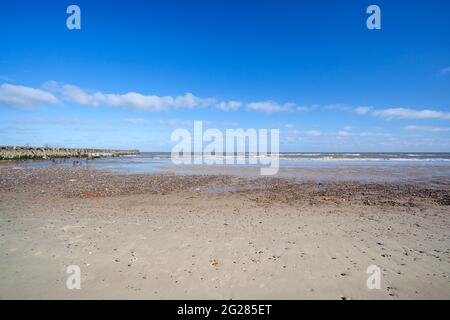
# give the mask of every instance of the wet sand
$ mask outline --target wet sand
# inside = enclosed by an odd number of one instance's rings
[[[1,167],[0,172],[0,299],[18,298],[69,299],[77,298],[200,299],[259,299],[383,299],[450,298],[450,189],[444,180],[439,184],[387,183],[370,183],[350,181],[302,181],[280,178],[263,178],[221,175],[126,175],[75,168],[38,168],[16,169]],[[82,273],[80,290],[67,290],[66,285],[68,265],[79,265]],[[368,265],[377,265],[381,270],[381,289],[369,290],[366,285]]]
[[[433,184],[450,186],[450,166],[444,165],[423,164],[419,165],[401,163],[385,165],[377,163],[376,165],[364,164],[328,164],[322,163],[315,166],[308,165],[295,167],[280,167],[278,172],[274,177],[283,178],[294,178],[302,180],[321,181],[337,180],[342,181],[356,181],[368,183],[373,182],[385,183],[383,182],[398,183]],[[195,165],[197,166],[158,166],[160,170],[185,174],[190,173],[202,173],[232,175],[247,176],[251,177],[260,176],[260,168],[255,166],[242,166],[235,165],[225,166],[221,165],[209,166]]]

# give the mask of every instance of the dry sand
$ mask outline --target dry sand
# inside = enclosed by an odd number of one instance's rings
[[[130,176],[81,170],[48,168],[22,169],[0,168],[0,299],[24,298],[59,299],[88,298],[193,299],[383,299],[450,298],[450,219],[448,186],[438,189],[421,186],[360,184],[339,182],[321,183],[273,179],[247,179],[223,176],[134,175]],[[67,290],[66,285],[66,267],[79,264],[82,274],[80,290]],[[368,265],[378,265],[381,269],[381,289],[368,290],[366,285]]]

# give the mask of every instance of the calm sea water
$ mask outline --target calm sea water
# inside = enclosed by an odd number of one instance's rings
[[[308,153],[292,152],[290,153],[280,153],[280,176],[288,176],[312,178],[353,179],[373,180],[377,181],[402,180],[444,181],[450,183],[450,153]],[[5,165],[20,167],[37,167],[58,166],[65,167],[80,166],[87,169],[96,169],[127,173],[150,173],[173,172],[195,174],[221,173],[221,170],[213,170],[224,166],[209,166],[203,165],[197,166],[196,170],[192,170],[195,166],[176,166],[172,163],[169,152],[144,152],[138,155],[88,160],[70,159],[54,161],[30,161],[3,163]],[[226,165],[226,174],[257,174],[259,171],[255,165],[235,165]],[[253,155],[242,155],[247,160]]]

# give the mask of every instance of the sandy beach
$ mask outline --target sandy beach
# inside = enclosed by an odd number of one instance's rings
[[[448,184],[434,185],[403,183],[371,183],[336,181],[323,182],[278,178],[264,178],[223,175],[137,174],[130,175],[77,168],[28,168],[0,167],[0,299],[89,299],[384,299],[450,299],[450,189]],[[81,269],[81,290],[69,290],[66,286],[66,267],[77,264]],[[381,268],[381,288],[370,290],[366,287],[367,269],[371,264]]]

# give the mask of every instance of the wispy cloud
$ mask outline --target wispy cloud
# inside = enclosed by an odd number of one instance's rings
[[[0,105],[24,108],[29,109],[37,105],[48,104],[56,104],[60,102],[56,96],[46,91],[29,87],[18,85],[13,85],[5,83],[0,86]]]
[[[347,104],[343,103],[334,103],[336,104],[331,104],[323,106],[324,109],[327,110],[345,111],[349,111],[351,109]]]
[[[349,126],[344,126],[341,130],[335,131],[324,131],[313,129],[315,130],[308,130],[304,131],[296,129],[297,128],[292,129],[288,128],[289,129],[284,132],[284,136],[293,138],[294,140],[299,138],[301,139],[306,138],[317,139],[317,138],[321,139],[326,138],[331,140],[336,139],[340,140],[350,138],[392,138],[394,134],[383,132],[355,132],[353,127]]]
[[[242,107],[243,103],[239,101],[231,101],[225,102],[227,101],[223,101],[217,104],[216,105],[217,108],[224,111],[231,111],[236,110]]]
[[[105,93],[98,91],[89,93],[79,87],[72,85],[63,85],[61,89],[64,99],[68,101],[83,105],[117,107],[133,110],[152,111],[163,111],[172,108],[190,108],[205,107],[215,103],[215,99],[198,97],[189,92],[183,95],[174,97],[170,96],[145,95],[135,92],[129,92],[124,94],[110,93]]]
[[[444,67],[446,68],[442,68],[439,72],[440,75],[445,75],[450,73],[450,67]]]
[[[147,95],[136,92],[130,92],[122,94],[116,93],[106,93],[99,91],[88,91],[74,85],[68,84],[61,84],[54,81],[50,81],[45,84],[45,88],[52,92],[59,93],[65,101],[72,102],[82,105],[97,106],[120,107],[128,110],[151,111],[167,111],[171,109],[182,108],[187,108],[191,109],[195,108],[214,107],[223,111],[234,111],[245,107],[249,111],[260,111],[269,114],[276,112],[287,111],[306,111],[307,107],[298,106],[294,103],[287,103],[281,104],[271,100],[245,103],[241,101],[229,100],[231,101],[219,101],[215,98],[204,98],[196,96],[189,92],[180,96],[169,96]]]
[[[312,108],[315,108],[313,107],[303,106],[296,106],[295,109],[296,111],[303,112],[309,111]]]
[[[349,136],[354,134],[348,130],[342,129],[344,130],[339,130],[337,133],[337,135],[341,137],[344,137]]]
[[[411,109],[407,108],[389,108],[387,109],[376,110],[372,112],[372,115],[383,118],[392,119],[437,119],[450,120],[450,112],[444,112],[426,109],[422,110]]]
[[[0,105],[12,106],[30,109],[34,106],[44,104],[54,104],[66,102],[96,107],[100,106],[117,108],[121,108],[130,111],[150,111],[155,112],[168,111],[181,108],[190,109],[210,107],[223,111],[234,111],[242,109],[249,111],[263,112],[269,115],[278,112],[295,112],[312,110],[318,108],[318,105],[304,106],[291,102],[285,103],[279,103],[273,100],[245,102],[235,100],[223,101],[209,97],[199,97],[189,92],[178,96],[170,96],[148,95],[133,91],[125,93],[106,93],[99,91],[85,90],[75,85],[58,83],[54,81],[49,81],[41,88],[35,88],[5,83],[0,86]],[[323,110],[334,110],[346,112],[351,112],[361,115],[369,114],[378,118],[391,119],[439,119],[450,120],[450,112],[439,111],[426,109],[420,110],[408,108],[394,108],[376,109],[370,106],[359,106],[354,108],[342,103],[322,106]]]
[[[246,109],[250,111],[260,111],[269,114],[276,112],[287,111],[292,111],[296,106],[296,104],[292,103],[290,103],[280,104],[274,101],[266,101],[252,102],[247,104]]]
[[[372,110],[372,107],[370,106],[360,106],[356,108],[352,111],[355,112],[357,114],[362,115],[366,114]]]
[[[316,130],[308,130],[307,132],[306,130],[306,135],[308,136],[319,137],[317,136],[321,136],[324,134],[320,131]]]
[[[156,120],[152,119],[152,120],[141,118],[125,118],[124,121],[129,124],[136,125],[153,125],[157,124],[165,126],[193,126],[194,122],[189,120],[173,119]],[[213,123],[210,121],[203,121],[204,126],[205,125],[209,125]]]
[[[125,122],[129,124],[137,125],[141,125],[150,124],[153,122],[151,121],[146,119],[140,118],[125,118],[124,121]]]
[[[405,126],[404,129],[409,130],[419,131],[436,132],[450,132],[450,127],[444,127],[426,126],[408,125],[409,126]]]
[[[78,118],[70,117],[32,117],[34,118],[29,118],[19,119],[15,121],[15,123],[20,124],[44,124],[63,125],[81,124],[87,122],[86,120],[82,120]]]

